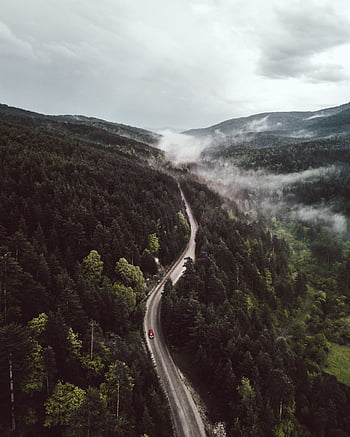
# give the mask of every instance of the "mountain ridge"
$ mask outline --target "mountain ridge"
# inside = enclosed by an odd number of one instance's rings
[[[136,153],[145,158],[160,158],[164,155],[161,150],[155,147],[158,140],[158,136],[152,132],[142,129],[111,122],[91,117],[72,115],[47,115],[9,106],[4,104],[0,104],[0,119],[3,121],[23,125],[53,134],[63,135],[70,138],[74,137],[78,140],[82,140],[94,144],[99,144],[116,148],[123,152],[130,154]]]
[[[244,133],[258,133],[265,132],[273,135],[291,137],[295,136],[299,138],[303,136],[307,138],[316,137],[324,137],[329,135],[329,129],[326,129],[322,120],[333,117],[333,126],[338,125],[337,134],[350,133],[350,102],[344,104],[315,111],[299,111],[267,112],[255,114],[246,117],[232,118],[205,128],[192,129],[182,132],[187,135],[198,136],[210,136],[214,137],[227,136]],[[338,123],[340,114],[346,115],[346,119],[342,123]],[[343,129],[338,128],[342,125]]]
[[[54,115],[44,114],[0,103],[0,114],[10,117],[16,117],[51,122],[55,122],[74,124],[81,124],[99,128],[111,133],[119,135],[151,145],[156,143],[158,139],[158,135],[155,133],[145,129],[124,124],[88,116],[80,115],[71,115],[67,114],[59,115]]]

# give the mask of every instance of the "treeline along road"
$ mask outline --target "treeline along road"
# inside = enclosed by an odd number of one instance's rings
[[[144,328],[148,347],[155,364],[158,375],[168,398],[173,422],[177,437],[197,437],[206,436],[205,429],[203,422],[196,405],[180,374],[178,369],[173,360],[167,347],[162,330],[160,312],[162,291],[167,280],[170,278],[173,284],[179,279],[184,270],[185,259],[191,257],[194,261],[195,255],[195,237],[198,227],[197,223],[189,205],[182,193],[191,227],[190,238],[186,248],[182,254],[163,278],[150,294],[147,301],[146,312],[144,320]],[[149,329],[154,330],[155,336],[152,340],[148,336]]]

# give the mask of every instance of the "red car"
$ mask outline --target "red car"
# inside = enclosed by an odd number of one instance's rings
[[[152,339],[154,338],[154,333],[153,329],[149,329],[148,334],[149,338]]]

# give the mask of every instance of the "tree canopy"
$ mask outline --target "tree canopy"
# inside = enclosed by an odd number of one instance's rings
[[[36,123],[0,116],[0,386],[0,435],[8,435],[12,431],[19,435],[85,436],[89,435],[138,437],[154,428],[154,423],[159,423],[157,436],[171,435],[171,425],[164,397],[152,366],[142,344],[143,299],[145,295],[146,279],[157,273],[156,255],[165,267],[183,250],[187,235],[179,214],[185,210],[176,182],[169,176],[157,170],[144,159],[159,156],[158,152],[152,155],[150,147],[125,138],[82,127],[73,129],[74,135],[67,134],[67,125]],[[95,134],[99,135],[99,142],[92,140]],[[99,415],[95,414],[95,404],[99,409]]]

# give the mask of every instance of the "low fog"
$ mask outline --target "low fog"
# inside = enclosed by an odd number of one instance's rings
[[[325,223],[330,226],[333,231],[339,234],[343,234],[347,233],[347,220],[345,216],[341,214],[335,213],[329,208],[321,207],[314,207],[308,206],[306,207],[302,207],[296,208],[296,212],[298,220],[309,222],[318,222],[321,220]]]
[[[252,170],[245,170],[236,166],[232,162],[228,161],[219,160],[209,167],[204,167],[200,169],[201,175],[211,180],[216,180],[229,187],[235,187],[239,190],[245,189],[266,192],[266,194],[271,194],[274,192],[279,192],[284,188],[297,182],[308,180],[312,180],[319,177],[335,171],[335,167],[322,167],[315,169],[311,169],[296,173],[279,174],[275,174],[260,170],[256,171]]]
[[[309,223],[324,223],[334,232],[341,235],[348,234],[347,219],[344,215],[334,212],[330,206],[318,205],[309,206],[297,203],[289,196],[287,201],[285,194],[292,185],[299,182],[314,181],[323,176],[330,175],[337,170],[335,166],[322,167],[293,173],[281,174],[275,174],[262,170],[257,171],[251,170],[245,170],[235,165],[234,160],[211,160],[203,159],[202,152],[217,144],[216,140],[210,137],[197,137],[169,131],[163,131],[159,147],[166,152],[168,159],[177,165],[182,164],[196,164],[191,166],[191,172],[207,183],[210,187],[224,196],[235,201],[243,212],[250,214],[260,210],[271,216],[287,217]],[[253,126],[258,132],[262,127],[266,129],[269,117],[265,117]],[[241,140],[245,138],[246,132],[244,128],[237,136]],[[225,138],[224,134],[216,132],[217,137]]]
[[[179,164],[199,161],[203,150],[210,146],[212,139],[208,137],[202,138],[195,137],[193,136],[175,132],[170,130],[164,130],[159,132],[158,132],[161,136],[158,146],[161,150],[165,151],[169,160],[176,164]]]
[[[344,235],[348,232],[346,216],[333,212],[331,207],[323,206],[310,206],[297,203],[290,198],[286,200],[284,190],[288,191],[288,187],[299,182],[316,180],[322,176],[335,172],[335,166],[317,168],[296,173],[280,174],[274,174],[263,171],[244,170],[229,162],[215,162],[210,167],[204,166],[196,166],[194,172],[200,177],[205,179],[211,187],[225,196],[235,201],[242,210],[247,213],[260,209],[273,216],[287,217],[310,223],[325,223],[333,232]]]

